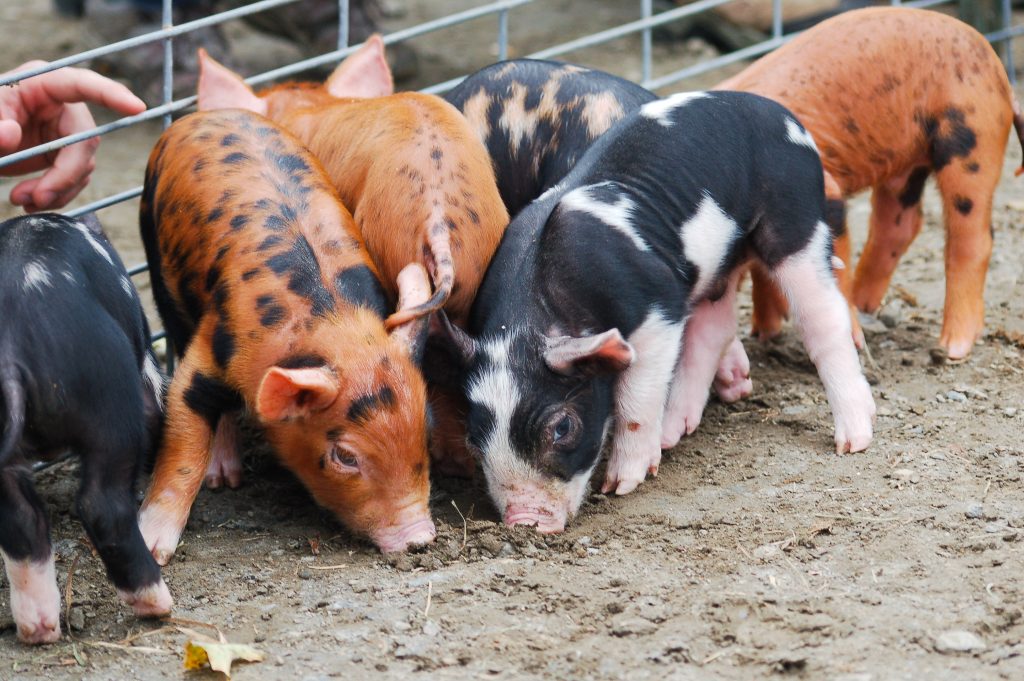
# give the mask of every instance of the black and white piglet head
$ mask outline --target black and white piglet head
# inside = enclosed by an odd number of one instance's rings
[[[616,329],[580,337],[560,335],[557,331],[540,332],[526,327],[506,327],[497,335],[486,334],[475,340],[461,330],[445,322],[442,340],[470,405],[467,420],[467,442],[483,468],[491,497],[507,525],[535,525],[541,533],[561,532],[581,504],[606,439],[613,416],[615,378],[635,360],[635,351]]]

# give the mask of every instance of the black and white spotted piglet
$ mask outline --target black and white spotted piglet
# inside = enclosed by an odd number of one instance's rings
[[[76,510],[120,595],[141,617],[167,614],[172,606],[171,596],[137,527],[133,483],[141,465],[158,440],[162,418],[162,376],[149,349],[149,329],[138,297],[117,254],[94,221],[87,223],[54,214],[36,214],[0,223],[0,509],[0,543],[11,592],[11,605],[20,640],[29,643],[53,642],[60,638],[60,605],[46,510],[33,488],[29,463],[70,451],[80,456],[82,478]]]
[[[673,446],[700,416],[721,355],[736,333],[734,302],[738,272],[749,257],[760,260],[786,293],[806,347],[819,372],[834,414],[837,451],[864,450],[871,440],[874,404],[851,339],[848,309],[831,273],[831,238],[824,220],[823,170],[811,137],[785,108],[766,99],[744,93],[696,91],[646,104],[599,139],[565,180],[528,207],[511,223],[478,295],[467,334],[449,325],[439,342],[457,364],[448,376],[459,376],[471,404],[468,420],[469,443],[479,451],[491,494],[506,523],[536,525],[541,532],[559,532],[580,504],[608,432],[615,432],[603,490],[626,495],[659,467],[662,449]]]

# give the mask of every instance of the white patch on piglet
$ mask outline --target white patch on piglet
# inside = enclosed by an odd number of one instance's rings
[[[164,407],[163,397],[164,377],[151,354],[146,353],[143,365],[143,377],[153,394],[158,407],[163,411]]]
[[[694,215],[680,226],[680,235],[684,257],[697,268],[698,277],[692,289],[691,300],[699,299],[705,295],[709,284],[714,281],[719,270],[734,241],[739,237],[739,228],[735,221],[723,211],[710,195],[705,192],[703,198]]]
[[[33,261],[26,264],[24,268],[23,291],[28,292],[33,289],[41,292],[43,288],[52,286],[51,276],[49,270],[40,262]]]
[[[108,263],[113,264],[113,260],[111,256],[103,246],[96,238],[93,232],[85,225],[79,222],[74,222],[70,224],[85,238],[92,248],[104,258]]]
[[[559,205],[562,210],[583,212],[589,214],[615,229],[630,239],[637,249],[645,252],[651,250],[632,224],[631,218],[636,206],[628,197],[622,196],[613,204],[605,203],[593,197],[590,190],[602,186],[607,186],[608,182],[578,188],[568,193],[560,200]]]
[[[787,139],[792,143],[805,146],[817,152],[818,150],[813,138],[808,131],[801,126],[798,122],[786,116],[785,120],[787,132]]]
[[[819,222],[809,243],[805,248],[785,259],[772,273],[789,301],[795,324],[801,335],[804,345],[824,385],[835,423],[836,452],[856,452],[865,449],[871,442],[875,408],[871,391],[863,375],[852,339],[850,318],[846,301],[839,291],[830,268],[828,226],[823,222]]]
[[[60,637],[60,595],[57,587],[53,555],[43,561],[15,560],[0,550],[4,560],[10,592],[11,609],[17,628],[19,641],[35,644],[56,642]]]
[[[670,116],[674,110],[696,100],[710,98],[711,94],[701,91],[678,93],[662,99],[644,105],[640,110],[640,115],[656,121],[663,126],[670,127],[674,124]]]

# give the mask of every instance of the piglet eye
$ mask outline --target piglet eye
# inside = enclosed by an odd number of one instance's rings
[[[336,445],[332,448],[331,457],[334,462],[342,467],[355,470],[359,470],[359,462],[357,457],[345,448]]]
[[[572,429],[572,421],[570,417],[566,415],[558,422],[554,430],[553,437],[555,443],[569,435]]]

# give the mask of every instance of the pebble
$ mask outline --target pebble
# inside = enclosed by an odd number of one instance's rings
[[[961,630],[953,630],[944,632],[937,637],[935,641],[935,648],[937,652],[946,654],[951,653],[962,653],[979,652],[986,649],[986,645],[984,641],[976,635],[970,632]]]
[[[949,390],[945,395],[946,399],[950,401],[961,403],[965,403],[967,400],[967,396],[962,392],[955,390]]]
[[[618,637],[633,636],[643,636],[652,634],[658,629],[657,625],[650,621],[639,617],[620,616],[613,620],[612,627],[612,634]]]
[[[81,631],[85,625],[85,615],[83,610],[78,607],[72,607],[69,612],[68,619],[69,626],[76,631]]]
[[[929,350],[929,354],[931,361],[934,365],[942,365],[946,363],[948,357],[946,349],[939,347],[934,347]]]
[[[1006,530],[1007,526],[1001,522],[993,522],[987,524],[984,528],[985,533],[1000,533]]]
[[[903,318],[903,309],[904,305],[901,299],[896,298],[888,302],[878,313],[878,318],[885,327],[891,329],[899,325]]]
[[[303,567],[298,572],[298,576],[300,579],[307,580],[312,579],[313,575],[312,571],[308,568]]]
[[[431,620],[427,620],[424,624],[422,628],[423,634],[431,637],[435,636],[441,632],[441,628],[435,621]]]
[[[497,556],[501,552],[502,546],[501,540],[493,536],[485,536],[479,540],[479,546],[493,556]]]
[[[982,504],[975,502],[973,503],[969,503],[965,512],[965,517],[973,519],[980,519],[984,517],[984,513]]]
[[[920,480],[920,475],[915,471],[908,469],[896,469],[890,474],[893,479],[908,481],[913,484],[917,484]]]
[[[1018,409],[1013,407],[1008,407],[1002,410],[1003,415],[1008,418],[1013,418],[1018,413]]]

